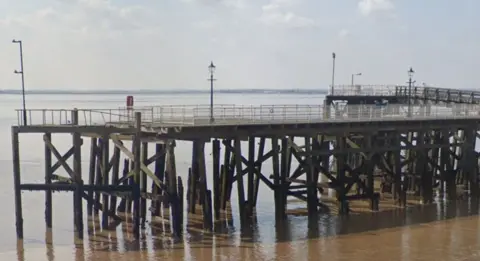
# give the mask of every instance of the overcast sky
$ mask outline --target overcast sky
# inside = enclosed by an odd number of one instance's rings
[[[0,0],[0,88],[18,88],[21,78],[12,72],[20,67],[18,46],[11,43],[13,37],[24,41],[26,87],[30,89],[50,88],[91,89],[161,88],[165,89],[188,88],[208,88],[208,65],[212,59],[217,66],[217,88],[327,88],[331,81],[332,51],[337,53],[336,83],[349,83],[352,73],[362,72],[362,76],[357,78],[357,83],[374,84],[401,84],[407,80],[407,70],[413,66],[417,83],[423,82],[444,87],[480,88],[480,0],[213,0]]]

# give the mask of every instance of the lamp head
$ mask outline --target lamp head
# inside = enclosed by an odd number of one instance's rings
[[[208,68],[210,73],[214,73],[216,68],[216,67],[213,63],[213,61],[212,61]]]
[[[409,77],[412,77],[415,72],[411,66],[408,72]]]

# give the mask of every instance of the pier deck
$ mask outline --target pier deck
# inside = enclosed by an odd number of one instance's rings
[[[327,105],[335,101],[345,100],[351,102],[348,104],[360,104],[358,103],[372,104],[376,101],[384,99],[389,101],[391,103],[399,103],[404,104],[408,103],[409,96],[413,104],[426,103],[431,103],[435,104],[442,103],[455,103],[476,104],[480,104],[480,91],[452,89],[446,88],[413,86],[409,90],[409,86],[395,85],[357,85],[353,86],[349,85],[339,85],[334,87],[332,94],[331,89],[326,98]]]
[[[184,182],[178,177],[175,162],[176,141],[188,141],[192,143],[192,163],[188,175],[186,195],[188,213],[194,213],[199,205],[202,209],[204,229],[213,230],[226,209],[235,184],[238,195],[239,215],[242,226],[249,223],[254,217],[260,181],[274,192],[276,222],[285,219],[288,197],[294,197],[306,202],[309,217],[314,221],[318,213],[330,209],[318,198],[329,190],[335,191],[339,214],[349,214],[349,200],[367,200],[373,211],[377,211],[380,194],[391,194],[398,205],[405,207],[408,192],[420,197],[424,203],[433,202],[434,191],[444,192],[448,199],[456,199],[457,186],[461,186],[473,196],[480,195],[478,152],[474,151],[480,123],[480,105],[472,104],[435,105],[423,103],[410,105],[390,104],[385,106],[369,105],[348,105],[341,108],[330,106],[300,105],[242,106],[228,105],[214,106],[212,122],[209,106],[169,106],[108,109],[27,110],[27,125],[23,125],[23,111],[18,111],[18,125],[12,127],[13,156],[17,226],[17,237],[23,237],[23,223],[21,201],[21,190],[45,190],[45,220],[47,227],[52,227],[52,190],[73,191],[75,227],[79,237],[83,237],[83,199],[87,202],[88,215],[102,214],[102,228],[107,229],[123,219],[117,213],[133,213],[133,233],[137,238],[147,218],[147,209],[152,210],[152,216],[160,216],[160,209],[171,209],[172,231],[177,235],[182,234]],[[42,133],[45,144],[45,184],[25,184],[21,183],[19,140],[19,133]],[[54,133],[72,133],[72,148],[62,155],[51,142]],[[87,184],[82,173],[81,150],[85,138],[90,139],[90,163]],[[212,146],[212,167],[207,169],[205,150],[206,143]],[[62,166],[69,176],[60,176],[53,173]],[[154,143],[155,155],[148,155],[148,143]],[[248,153],[242,153],[242,141],[247,141]],[[381,193],[375,190],[374,182],[381,182]],[[213,176],[213,184],[209,190],[207,175]],[[69,157],[73,157],[73,167],[66,164]],[[328,181],[318,182],[321,174]],[[115,151],[110,155],[110,144]],[[123,158],[123,173],[120,167]],[[152,207],[147,208],[147,199]],[[266,169],[266,162],[272,165]]]
[[[480,106],[472,104],[457,104],[448,106],[422,105],[404,105],[400,104],[387,106],[369,105],[350,105],[338,110],[330,106],[312,105],[279,105],[247,106],[228,105],[214,106],[213,111],[214,122],[210,122],[210,110],[208,106],[162,106],[108,109],[76,109],[79,119],[78,124],[73,124],[72,114],[74,110],[36,109],[27,110],[28,120],[26,126],[21,125],[23,119],[21,110],[17,110],[18,120],[18,125],[13,127],[20,132],[40,132],[51,131],[63,133],[67,132],[80,131],[85,133],[99,131],[113,133],[135,133],[135,115],[138,111],[142,116],[141,128],[143,132],[151,132],[161,135],[170,130],[176,133],[194,129],[205,129],[214,130],[223,128],[234,127],[238,129],[247,128],[259,128],[263,126],[299,129],[299,125],[306,126],[350,126],[357,125],[362,126],[366,123],[386,122],[396,125],[395,121],[441,121],[476,120],[480,119]]]

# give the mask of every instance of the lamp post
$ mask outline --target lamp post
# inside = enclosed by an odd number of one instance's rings
[[[210,79],[208,79],[210,82],[210,123],[212,123],[214,122],[213,105],[213,83],[216,79],[213,78],[213,74],[214,74],[216,68],[212,61],[208,68],[210,73]]]
[[[351,77],[351,84],[353,88],[354,86],[354,80],[355,76],[360,76],[363,74],[361,73],[355,73],[357,74],[352,74]]]
[[[12,43],[16,43],[19,44],[20,52],[20,57],[21,67],[20,71],[15,70],[14,73],[17,74],[21,74],[22,93],[23,113],[23,121],[24,125],[27,125],[27,116],[25,98],[25,92],[24,77],[23,58],[23,54],[22,41],[20,40],[14,40],[16,39],[12,40]]]
[[[334,93],[334,89],[335,75],[335,68],[336,54],[334,51],[332,54],[333,65],[332,66],[332,74],[331,91],[331,95],[335,94]]]
[[[409,83],[408,81],[409,86],[408,95],[408,116],[410,117],[412,116],[411,99],[411,92],[412,86],[415,81],[412,81],[413,76],[415,72],[411,66],[408,72],[409,78]]]

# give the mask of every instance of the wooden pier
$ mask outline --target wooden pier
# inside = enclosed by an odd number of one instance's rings
[[[473,196],[479,196],[479,154],[475,149],[480,120],[480,106],[473,104],[434,105],[426,104],[412,104],[407,112],[406,105],[394,104],[385,106],[365,105],[348,105],[338,112],[331,106],[308,105],[240,106],[217,106],[213,108],[214,122],[210,121],[209,106],[174,106],[123,108],[104,110],[84,109],[62,110],[27,110],[28,124],[23,126],[23,112],[19,110],[19,124],[12,127],[13,163],[17,237],[24,238],[21,191],[45,191],[45,225],[52,228],[52,191],[73,191],[75,229],[79,238],[83,237],[84,224],[82,220],[84,201],[88,215],[101,214],[102,229],[111,229],[131,216],[134,221],[130,231],[138,238],[147,221],[149,210],[152,217],[159,216],[161,212],[170,216],[172,234],[182,236],[184,209],[189,213],[200,211],[203,216],[203,228],[212,231],[226,213],[227,205],[237,204],[241,226],[248,225],[254,216],[261,181],[274,192],[274,210],[277,223],[285,219],[287,211],[287,197],[293,197],[306,202],[309,219],[315,220],[319,214],[332,211],[321,199],[329,190],[334,192],[339,214],[349,214],[349,202],[357,200],[367,201],[372,211],[379,211],[379,200],[382,195],[391,195],[396,204],[405,207],[408,194],[420,196],[424,204],[432,202],[437,192],[452,200],[457,198],[457,187]],[[45,146],[45,182],[40,184],[26,184],[21,181],[19,138],[22,133],[42,133]],[[175,163],[175,145],[181,141],[190,141],[192,149],[188,180],[184,181],[178,175]],[[72,134],[72,147],[62,154],[54,145],[55,134]],[[82,169],[81,148],[90,143],[89,166],[87,171]],[[212,166],[207,166],[205,146],[212,147]],[[56,170],[64,168],[68,176],[57,175]],[[239,202],[230,202],[235,190]],[[153,155],[148,154],[150,145],[156,149]],[[212,176],[213,184],[207,184],[208,176]],[[66,162],[70,158],[74,158],[71,165]],[[265,171],[267,163],[272,173]]]

